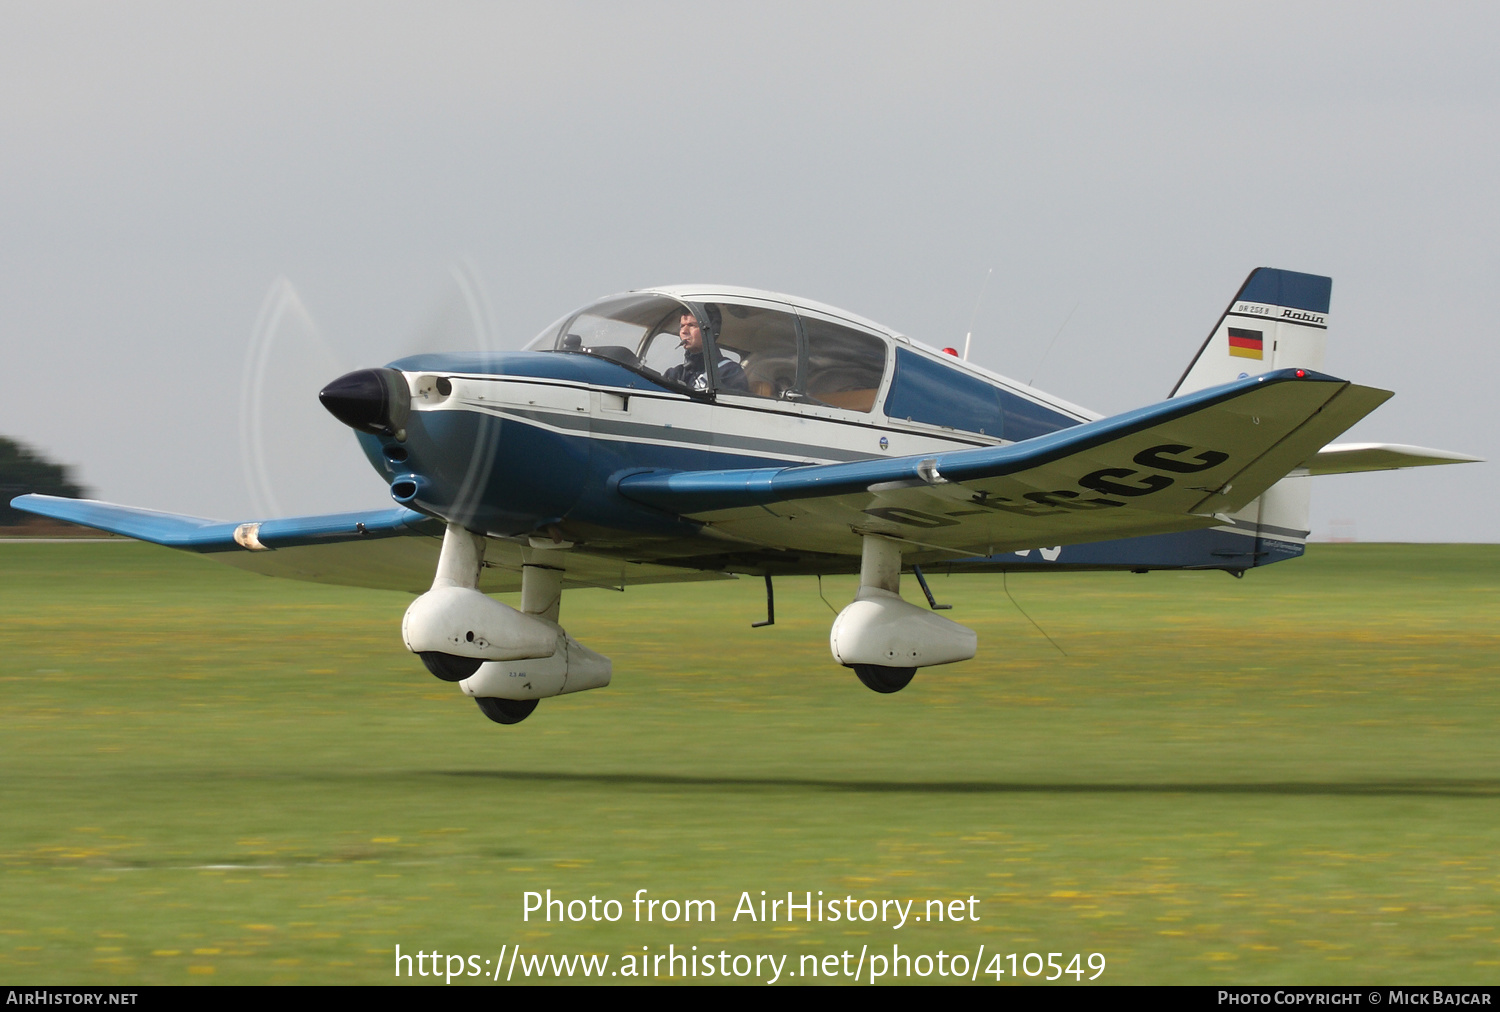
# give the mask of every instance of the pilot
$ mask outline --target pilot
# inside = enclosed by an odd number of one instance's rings
[[[668,369],[663,375],[667,379],[700,391],[709,389],[705,365],[704,335],[697,317],[690,312],[684,312],[680,318],[679,329],[680,345],[684,352],[684,364]],[[717,359],[717,389],[749,393],[749,384],[743,369],[738,363],[719,355]],[[715,334],[719,333],[722,317],[717,305],[707,304],[706,310],[710,327]]]

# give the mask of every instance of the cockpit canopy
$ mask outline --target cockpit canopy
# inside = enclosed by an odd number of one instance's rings
[[[870,413],[891,362],[889,340],[850,324],[835,321],[818,312],[760,298],[724,295],[703,302],[658,292],[638,292],[605,298],[551,325],[526,346],[530,350],[585,354],[608,358],[669,385],[718,396],[763,398],[811,403]],[[699,340],[704,352],[694,354]]]

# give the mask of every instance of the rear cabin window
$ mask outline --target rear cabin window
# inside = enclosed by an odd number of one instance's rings
[[[808,399],[822,404],[864,412],[873,410],[877,393],[885,373],[887,358],[887,343],[874,336],[829,322],[804,316],[802,320],[807,346],[805,392]]]
[[[991,384],[980,378],[904,349],[897,349],[896,370],[886,404],[886,413],[891,418],[935,425],[1018,441],[1080,424],[1079,420],[1052,408]]]
[[[997,437],[1002,436],[1003,414],[998,388],[976,377],[904,349],[897,349],[896,370],[890,394],[886,401],[886,414],[893,419],[925,423]]]
[[[1080,420],[1006,390],[1001,389],[999,393],[1005,419],[1005,438],[1015,442],[1081,424]]]

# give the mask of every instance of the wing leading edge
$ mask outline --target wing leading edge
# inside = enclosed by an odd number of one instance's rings
[[[256,551],[421,534],[441,533],[441,527],[425,515],[403,508],[284,518],[245,523],[237,523],[155,511],[96,501],[30,494],[11,501],[14,508],[165,546],[204,554],[242,550]]]
[[[1126,413],[1010,445],[852,463],[735,471],[651,472],[625,476],[619,483],[620,493],[637,501],[700,521],[721,536],[746,542],[810,550],[859,552],[859,534],[881,533],[942,554],[983,554],[1044,544],[1068,544],[1216,526],[1317,453],[1319,449],[1390,397],[1390,393],[1310,371],[1286,369],[1231,382]]]
[[[12,500],[16,508],[168,547],[199,553],[234,567],[271,576],[336,585],[421,592],[431,585],[444,529],[442,522],[405,508],[396,508],[238,523],[161,512],[107,503],[32,494]],[[621,589],[624,585],[728,578],[725,573],[692,571],[666,565],[570,552],[564,587]],[[519,591],[523,567],[534,560],[535,551],[516,541],[491,540],[479,588],[489,593]]]

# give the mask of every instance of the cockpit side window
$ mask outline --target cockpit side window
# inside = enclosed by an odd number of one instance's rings
[[[804,315],[801,320],[806,337],[805,393],[808,399],[828,405],[865,412],[872,411],[887,365],[887,345],[880,338],[846,327]]]
[[[750,392],[742,362],[750,352],[738,339],[725,343],[721,336],[725,330],[726,310],[736,314],[745,307],[705,303],[682,307],[643,342],[638,353],[643,363],[669,381],[698,391],[743,394]]]
[[[753,306],[724,303],[718,305],[720,321],[716,340],[719,351],[725,360],[737,362],[743,378],[737,385],[729,385],[730,371],[721,366],[721,389],[726,392],[778,399],[797,389],[799,356],[795,316],[791,314]]]

